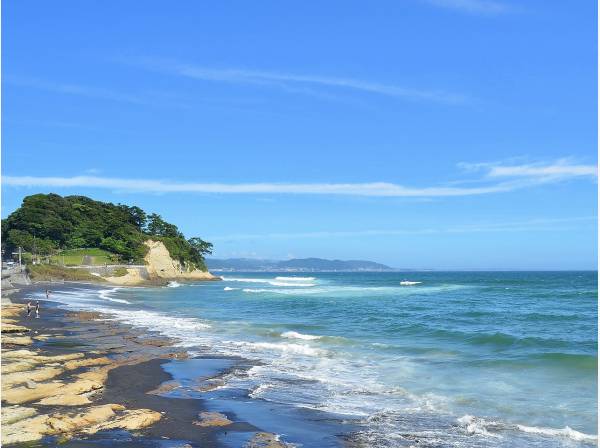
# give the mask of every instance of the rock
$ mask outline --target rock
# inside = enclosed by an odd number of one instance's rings
[[[279,436],[271,433],[261,432],[257,432],[250,441],[246,443],[245,448],[289,448],[293,446],[293,445],[282,442],[279,440]]]
[[[29,332],[30,330],[26,327],[18,325],[7,323],[3,323],[1,327],[1,333],[18,333]]]
[[[1,444],[4,445],[34,441],[42,438],[47,427],[45,424],[48,418],[45,414],[40,416],[38,416],[17,421],[11,424],[2,424]]]
[[[9,359],[17,359],[21,360],[25,359],[29,359],[39,356],[36,352],[24,349],[18,350],[2,350],[2,357],[4,360]]]
[[[123,406],[115,404],[106,404],[108,405],[94,406],[89,408],[85,411],[81,413],[73,415],[68,415],[54,414],[49,417],[46,423],[48,427],[47,434],[72,433],[82,431],[88,432],[92,425],[97,425],[110,419],[115,417],[115,411],[121,411],[125,409]]]
[[[82,367],[102,365],[109,364],[113,361],[105,357],[99,357],[97,358],[90,358],[78,360],[67,361],[64,365],[66,370],[71,370],[76,369]]]
[[[86,394],[77,395],[73,394],[69,395],[61,394],[45,398],[37,402],[36,404],[47,405],[72,406],[79,406],[89,404],[92,402]]]
[[[122,414],[107,422],[96,425],[86,430],[86,432],[91,434],[101,430],[114,429],[137,430],[149,426],[157,422],[161,419],[162,415],[158,412],[148,409],[138,409],[136,410],[125,410]]]
[[[149,248],[144,258],[147,271],[150,279],[180,279],[213,280],[218,279],[207,271],[201,271],[196,269],[190,270],[187,266],[183,266],[179,261],[172,259],[168,250],[162,241],[156,241],[148,239],[143,243]]]
[[[2,406],[1,411],[1,416],[2,428],[4,426],[36,415],[36,410],[32,408],[23,407],[17,405],[13,406]]]
[[[106,404],[101,406],[93,406],[78,414],[64,415],[66,414],[54,414],[49,417],[46,423],[48,427],[46,434],[60,434],[71,433],[86,429],[93,425],[96,425],[109,419],[115,416],[115,411],[123,411],[124,407],[117,404]]]
[[[41,334],[43,335],[39,335],[33,336],[33,339],[37,341],[45,341],[52,337],[51,335]]]
[[[159,395],[164,394],[170,392],[175,389],[181,387],[181,383],[175,380],[171,380],[163,383],[158,386],[157,388],[147,392],[148,394]]]
[[[199,420],[192,423],[195,425],[204,427],[225,426],[234,423],[230,420],[223,414],[216,412],[201,412],[199,415]]]
[[[126,275],[114,277],[114,276],[109,277],[105,277],[105,280],[113,284],[125,286],[134,286],[142,284],[148,279],[143,275],[140,269],[136,268],[127,268],[126,271],[127,271]]]
[[[89,379],[81,379],[66,384],[61,381],[46,383],[37,383],[33,389],[25,387],[16,387],[5,390],[2,395],[3,400],[10,404],[21,404],[61,395],[67,396],[74,395],[79,395],[83,393],[94,391],[103,387],[103,382],[96,381]]]
[[[33,341],[31,337],[27,336],[2,336],[2,343],[4,344],[19,345],[24,346],[33,344]]]
[[[4,390],[13,385],[18,384],[25,383],[29,381],[39,382],[40,381],[44,381],[55,377],[59,375],[63,372],[63,369],[55,367],[42,367],[37,369],[6,374],[2,376],[2,389]]]
[[[83,358],[85,355],[82,353],[75,353],[62,355],[50,356],[39,355],[38,353],[30,350],[21,349],[19,350],[12,350],[2,351],[2,355],[3,361],[7,359],[17,359],[20,361],[24,361],[24,360],[36,363],[44,363],[61,362],[70,360]]]
[[[93,369],[85,372],[80,373],[75,376],[81,380],[85,380],[95,382],[103,385],[106,381],[108,376],[108,372],[114,368],[118,366],[118,364],[111,365]]]
[[[4,390],[2,394],[2,399],[10,404],[20,404],[38,400],[49,396],[56,395],[58,389],[64,384],[60,383],[44,383],[38,384],[32,383],[36,386],[32,388],[22,386]]]
[[[25,309],[25,305],[17,304],[11,304],[9,305],[3,305],[2,308],[2,317],[3,319],[7,318],[20,317],[23,313]]]
[[[225,385],[225,380],[220,377],[215,377],[217,378],[212,378],[204,380],[203,383],[193,387],[193,389],[199,392],[208,392],[216,389]]]
[[[25,361],[7,362],[5,359],[1,367],[1,372],[3,376],[10,373],[23,371],[32,369],[37,363],[29,361]]]
[[[27,415],[32,415],[28,408],[14,407],[8,408],[16,411],[20,418],[9,422],[3,421],[1,439],[2,444],[19,443],[40,440],[46,435],[61,435],[67,438],[76,433],[83,433],[92,434],[103,429],[115,429],[119,428],[129,430],[144,428],[160,420],[162,414],[148,409],[126,410],[122,405],[114,404],[107,404],[98,406],[93,406],[79,413],[66,414],[56,413],[49,415],[42,415],[31,417],[23,417]]]

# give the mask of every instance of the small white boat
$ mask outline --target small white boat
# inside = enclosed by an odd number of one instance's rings
[[[419,284],[423,283],[422,282],[416,281],[411,281],[405,280],[400,282],[400,285],[405,286],[413,286]]]

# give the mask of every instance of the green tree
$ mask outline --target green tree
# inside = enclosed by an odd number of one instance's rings
[[[198,237],[195,237],[188,239],[188,242],[192,248],[198,252],[200,256],[204,257],[204,255],[208,255],[212,254],[213,250],[213,244],[205,241]]]
[[[171,256],[186,265],[204,269],[204,255],[212,252],[212,245],[198,238],[191,238],[188,242],[175,225],[167,222],[159,215],[154,213],[148,216],[145,211],[136,206],[118,205],[96,201],[84,196],[68,196],[64,197],[54,194],[36,194],[25,198],[21,206],[2,221],[2,247],[5,253],[14,252],[20,245],[24,250],[41,255],[48,255],[58,249],[101,248],[113,253],[121,259],[142,262],[147,249],[143,242],[150,238],[162,240]]]
[[[155,213],[148,216],[148,222],[146,230],[147,233],[154,236],[169,237],[183,237],[176,226],[167,222],[163,220],[161,216]]]

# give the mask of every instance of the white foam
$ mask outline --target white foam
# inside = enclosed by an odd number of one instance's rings
[[[224,277],[223,275],[222,280],[225,281],[239,282],[254,283],[269,283],[268,279],[247,278],[238,278]]]
[[[254,342],[236,341],[228,341],[233,344],[244,347],[252,351],[262,350],[277,351],[286,354],[295,354],[318,357],[326,356],[329,353],[325,350],[314,348],[304,344],[284,343]]]
[[[517,424],[516,425],[494,421],[490,421],[470,415],[466,415],[456,420],[468,434],[478,434],[497,438],[502,436],[489,432],[495,430],[516,430],[527,433],[550,437],[564,437],[575,441],[592,442],[597,442],[598,438],[596,435],[587,434],[573,429],[568,426],[561,429],[543,427],[529,426]]]
[[[405,286],[411,286],[423,283],[419,281],[402,281],[401,280],[400,285]]]
[[[119,303],[130,304],[132,303],[124,299],[118,299],[110,296],[109,294],[113,293],[117,291],[122,288],[113,288],[111,289],[106,289],[100,290],[98,296],[103,299],[109,301]]]
[[[226,287],[222,290],[227,291],[239,290],[241,288]]]
[[[311,335],[299,333],[294,331],[288,331],[281,334],[281,337],[286,338],[292,339],[313,340],[321,339],[323,337],[321,336]]]
[[[256,398],[260,398],[263,394],[265,392],[270,388],[273,387],[271,384],[261,384],[253,390],[247,395],[250,397],[256,399]]]
[[[175,288],[183,286],[181,284],[176,281],[169,281],[167,285],[167,287]]]
[[[475,417],[470,415],[465,415],[457,419],[458,422],[463,428],[467,434],[477,434],[486,436],[499,438],[500,436],[496,434],[493,434],[488,431],[488,427],[491,425],[497,426],[498,424],[495,422],[489,422],[482,418]]]
[[[240,278],[222,277],[224,282],[225,281],[251,283],[268,284],[273,286],[296,287],[311,287],[316,285],[313,283],[302,283],[295,281],[276,281],[279,279],[285,279],[282,277],[277,277],[274,279],[245,278]]]
[[[167,336],[182,337],[193,336],[195,331],[212,328],[209,324],[204,323],[195,318],[191,318],[175,316],[171,316],[157,312],[142,310],[120,310],[112,309],[106,311],[113,315],[112,320],[121,321],[136,326],[149,328],[160,332]]]
[[[539,427],[533,427],[522,425],[516,425],[517,429],[523,432],[537,434],[546,436],[557,437],[565,437],[577,441],[595,442],[599,439],[597,436],[584,433],[577,431],[573,429],[568,426],[562,429],[558,429]]]
[[[312,287],[316,285],[313,283],[304,283],[290,282],[272,281],[267,282],[271,285],[275,286],[294,287]]]
[[[313,281],[317,278],[313,277],[306,277],[286,276],[278,276],[274,278],[276,279],[274,280],[296,281],[302,282],[305,281]]]

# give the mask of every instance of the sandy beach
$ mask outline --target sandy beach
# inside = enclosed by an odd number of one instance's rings
[[[180,385],[162,366],[173,360],[185,361],[188,353],[173,345],[176,341],[107,320],[100,314],[92,312],[71,312],[58,308],[51,302],[41,302],[40,318],[26,316],[26,299],[31,293],[45,289],[45,285],[35,285],[21,290],[2,303],[2,446],[17,446],[35,442],[43,446],[61,445],[66,447],[91,446],[137,446],[201,447],[231,446],[218,441],[228,433],[239,433],[238,446],[275,448],[291,446],[279,440],[278,436],[244,422],[231,413],[208,411],[202,399],[175,396]],[[198,360],[195,364],[198,375],[204,379],[196,388],[199,393],[218,387],[219,379],[236,361],[225,359]],[[202,364],[208,365],[208,375],[202,376]]]

